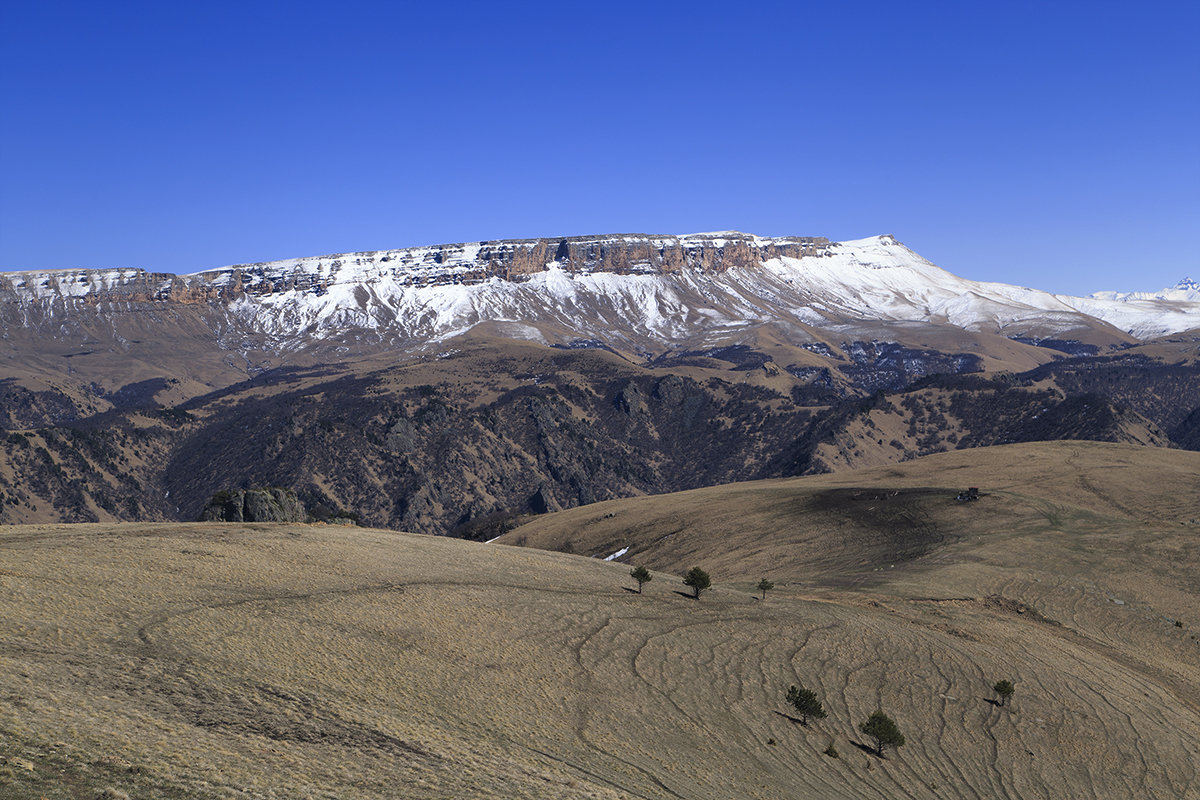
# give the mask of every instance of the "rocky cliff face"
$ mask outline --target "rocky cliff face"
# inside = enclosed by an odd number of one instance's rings
[[[736,267],[749,267],[780,256],[798,257],[826,255],[832,245],[824,237],[792,237],[766,238],[735,232],[686,236],[651,236],[638,234],[542,239],[489,241],[329,256],[323,258],[241,265],[199,275],[203,279],[259,295],[305,288],[320,293],[337,281],[338,273],[368,270],[377,275],[389,275],[405,286],[472,285],[494,278],[516,282],[554,266],[570,273],[665,274],[687,269],[718,273]]]
[[[177,303],[196,303],[298,291],[321,295],[345,272],[391,276],[404,286],[473,285],[494,278],[515,282],[554,266],[573,273],[664,274],[690,269],[716,274],[737,267],[750,267],[781,256],[797,258],[827,255],[834,245],[825,237],[788,237],[766,238],[735,232],[681,236],[652,236],[641,234],[473,242],[247,264],[180,276],[137,269],[41,271],[24,273],[0,273],[0,302],[27,301],[81,300],[88,303],[155,301]]]
[[[165,302],[186,304],[234,298],[239,292],[235,287],[211,285],[198,276],[180,276],[132,269],[86,269],[62,271],[0,273],[0,303],[45,304],[59,302],[72,302],[90,305],[109,303]]]
[[[135,269],[0,273],[0,305],[15,305],[27,313],[80,314],[105,319],[124,310],[198,307],[209,310],[208,327],[234,338],[261,337],[270,350],[294,352],[316,341],[366,337],[409,348],[486,321],[518,321],[535,327],[527,336],[597,339],[612,346],[653,351],[672,345],[710,345],[734,331],[772,322],[787,324],[802,336],[807,328],[858,327],[861,334],[875,320],[943,325],[1039,340],[1097,338],[1108,343],[1200,327],[1200,301],[1184,293],[1148,300],[1125,296],[1071,298],[1019,287],[971,282],[943,271],[887,235],[837,244],[821,237],[760,237],[735,231],[684,236],[618,235],[476,242],[245,264],[181,277]]]

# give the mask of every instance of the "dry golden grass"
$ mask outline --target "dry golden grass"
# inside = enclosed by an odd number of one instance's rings
[[[545,518],[507,536],[606,555],[628,545],[632,559],[662,569],[638,596],[625,565],[560,553],[350,528],[285,525],[150,524],[0,528],[0,798],[93,797],[107,786],[136,797],[349,798],[923,798],[1200,797],[1200,723],[1195,571],[1200,555],[1195,494],[1200,455],[1076,444],[941,456],[874,473],[752,484],[588,507]],[[883,761],[863,751],[857,725],[879,706],[897,720],[909,743]],[[785,716],[784,691],[795,682],[818,691],[830,716],[803,729]],[[716,586],[698,602],[683,596],[675,574],[695,562],[710,570]],[[967,505],[915,488],[983,486],[987,498]],[[1017,685],[1011,708],[989,704],[991,684],[1004,677]],[[760,602],[751,587],[763,573],[779,586]],[[832,739],[842,758],[822,754]]]

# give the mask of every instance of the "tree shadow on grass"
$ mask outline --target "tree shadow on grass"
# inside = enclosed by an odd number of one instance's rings
[[[786,713],[776,710],[775,709],[774,713],[794,723],[802,726],[807,727],[807,725],[799,718]]]
[[[621,588],[626,591],[630,593],[637,594],[642,594],[639,590],[633,588],[622,586]]]
[[[677,590],[673,590],[676,594],[686,598],[695,600],[696,598],[693,593]]]
[[[879,754],[875,747],[858,741],[850,740],[853,745],[864,752],[881,760],[886,760],[886,757]]]

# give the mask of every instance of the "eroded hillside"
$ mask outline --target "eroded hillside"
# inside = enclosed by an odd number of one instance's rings
[[[776,343],[699,353],[678,352],[646,362],[601,347],[555,348],[475,333],[457,338],[435,355],[399,359],[381,355],[333,364],[273,369],[243,381],[200,392],[180,379],[147,379],[96,395],[65,383],[4,382],[0,448],[0,521],[194,520],[216,492],[274,486],[294,489],[310,507],[345,509],[372,526],[490,538],[521,516],[621,497],[668,492],[735,481],[825,472],[904,462],[931,453],[1023,441],[1096,440],[1168,447],[1196,447],[1200,369],[1189,356],[1193,344],[1178,345],[1174,356],[1133,352],[1054,361],[1020,372],[925,374],[944,365],[881,347],[838,350],[825,355]],[[826,366],[804,366],[804,359],[822,359]]]

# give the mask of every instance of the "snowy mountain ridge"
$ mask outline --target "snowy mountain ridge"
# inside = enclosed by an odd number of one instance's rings
[[[1200,300],[1200,283],[1189,278],[1185,278],[1174,286],[1155,292],[1123,292],[1107,291],[1097,292],[1089,295],[1089,299],[1126,301],[1151,300],[1194,301]]]
[[[634,346],[720,339],[755,325],[774,323],[792,327],[801,338],[806,328],[829,329],[864,322],[932,323],[1009,336],[1056,335],[1101,324],[1142,340],[1200,327],[1200,286],[1190,280],[1156,293],[1099,292],[1088,297],[1058,295],[1013,285],[965,280],[935,265],[887,235],[840,242],[818,237],[763,237],[731,231],[676,236],[640,234],[474,242],[244,264],[179,276],[128,268],[0,273],[0,302],[70,307],[145,302],[207,303],[225,311],[239,330],[262,333],[283,347],[298,347],[308,338],[328,338],[361,329],[398,343],[440,340],[484,322],[509,324],[512,335],[540,340],[547,329]]]

